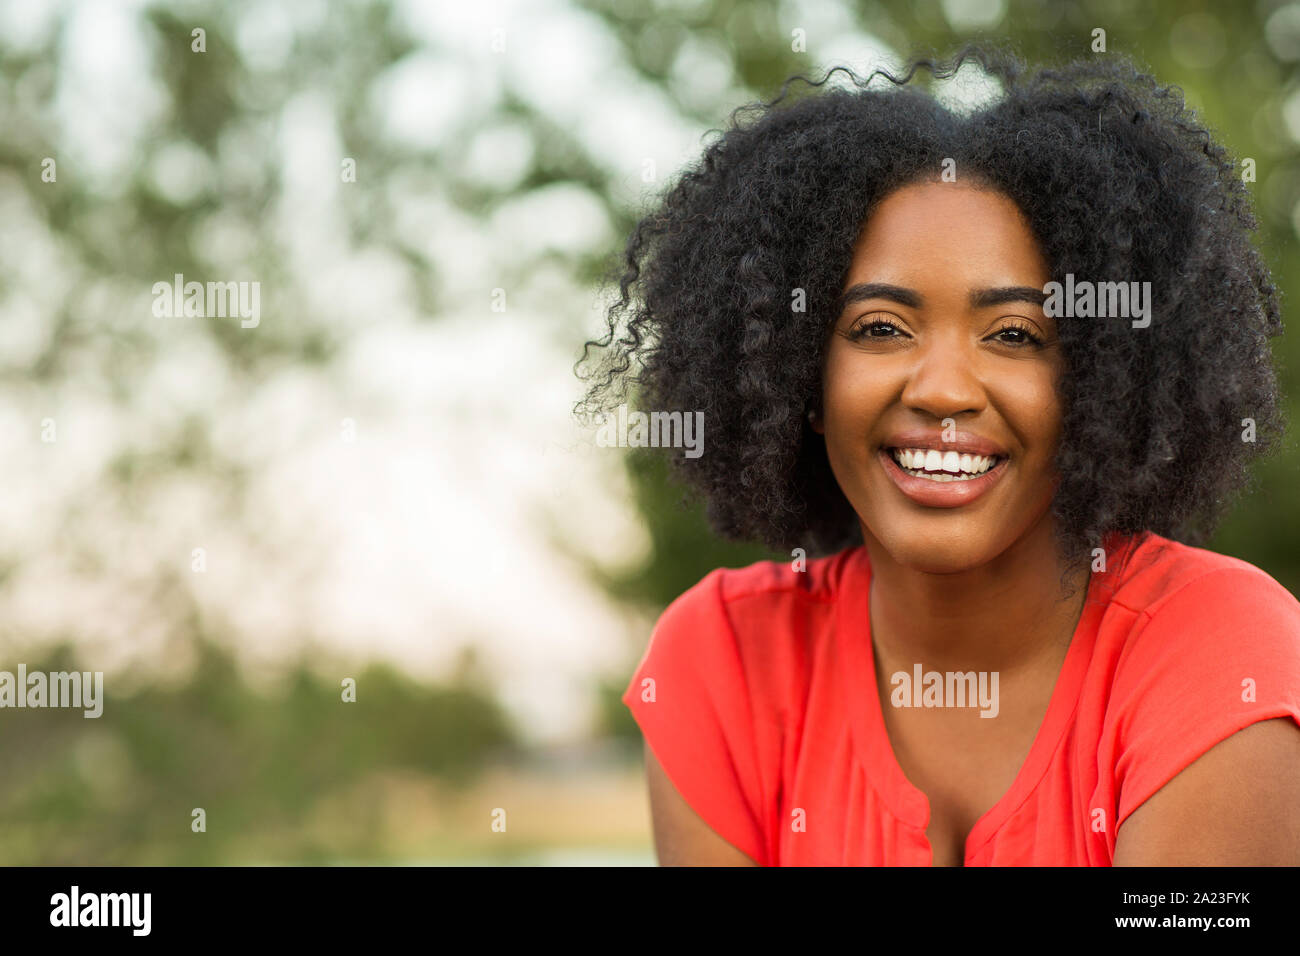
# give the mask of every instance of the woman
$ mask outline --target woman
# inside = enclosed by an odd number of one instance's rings
[[[1196,547],[1282,428],[1267,339],[1281,331],[1276,289],[1250,241],[1255,224],[1237,167],[1172,92],[1113,55],[1029,75],[1011,58],[974,49],[947,68],[920,60],[888,89],[822,90],[791,105],[782,95],[715,141],[631,235],[619,299],[586,411],[607,407],[632,383],[641,409],[704,412],[703,455],[672,454],[681,475],[702,493],[719,532],[792,552],[792,560],[712,572],[665,611],[624,697],[644,733],[657,852],[662,864],[1003,865],[1300,864],[1300,603],[1253,565]],[[946,78],[972,57],[1004,85],[1000,99],[972,113],[952,113],[909,84],[919,65]]]

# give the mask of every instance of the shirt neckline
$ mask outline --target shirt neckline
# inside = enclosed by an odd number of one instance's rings
[[[921,844],[934,855],[926,832],[931,818],[928,797],[907,779],[894,753],[885,728],[877,684],[869,612],[871,569],[864,546],[857,546],[843,567],[836,613],[836,640],[843,667],[838,668],[849,711],[854,743],[871,785],[879,792],[890,812],[908,826],[918,829]],[[968,863],[1028,797],[1043,777],[1074,714],[1097,631],[1106,602],[1098,599],[1097,574],[1090,574],[1086,601],[1050,698],[1048,707],[1026,758],[1008,790],[976,822],[965,839],[964,862]]]

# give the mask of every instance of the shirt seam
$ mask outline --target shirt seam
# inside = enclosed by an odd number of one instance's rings
[[[1231,573],[1243,573],[1253,578],[1257,578],[1261,575],[1271,580],[1265,573],[1256,568],[1228,567],[1220,567],[1210,569],[1178,586],[1175,590],[1161,596],[1155,603],[1144,608],[1136,608],[1112,595],[1108,603],[1117,605],[1137,615],[1149,618],[1153,617],[1157,611],[1187,588],[1200,582],[1213,575]]]

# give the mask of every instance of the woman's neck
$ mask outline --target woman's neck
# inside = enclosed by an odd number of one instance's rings
[[[892,663],[910,662],[941,671],[975,670],[1013,672],[1057,655],[1062,643],[1068,644],[1083,610],[1090,581],[1087,565],[1069,575],[1070,595],[1062,591],[1062,562],[1048,514],[1023,537],[991,562],[966,571],[943,574],[928,573],[898,565],[878,541],[862,529],[872,567],[870,613],[875,652]]]

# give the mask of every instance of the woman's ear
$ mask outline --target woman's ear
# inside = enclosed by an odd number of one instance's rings
[[[813,431],[819,434],[824,434],[824,424],[818,410],[814,408],[808,410],[807,417],[809,424]]]

